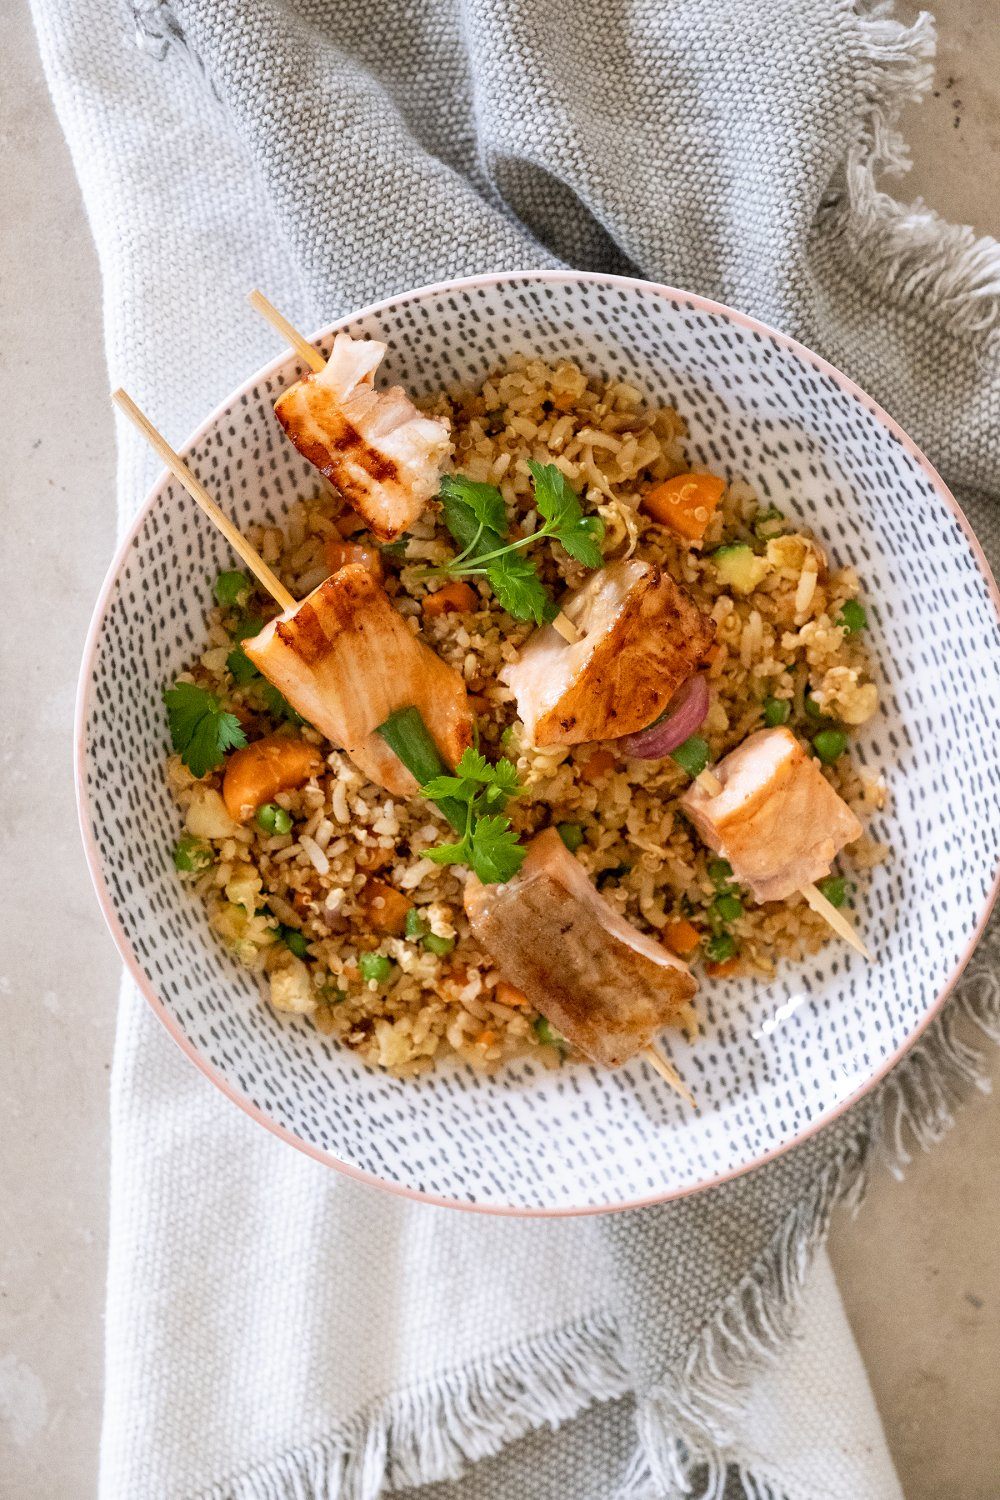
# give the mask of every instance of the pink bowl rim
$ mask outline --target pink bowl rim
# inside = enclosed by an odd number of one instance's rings
[[[93,833],[85,763],[85,730],[90,708],[90,688],[98,643],[111,596],[128,551],[172,476],[165,469],[151,488],[115,553],[99,592],[86,637],[77,688],[74,728],[74,774],[77,808],[86,861],[103,918],[129,974],[174,1042],[208,1080],[255,1122],[296,1149],[356,1181],[408,1199],[467,1212],[527,1218],[559,1218],[623,1212],[656,1206],[725,1184],[772,1161],[811,1138],[862,1100],[912,1048],[948,1000],[981,938],[1000,893],[1000,866],[968,943],[926,1013],[893,1054],[865,1082],[791,1138],[751,1161],[689,1185],[621,1203],[535,1208],[518,1205],[465,1202],[388,1181],[316,1147],[270,1117],[212,1067],[183,1032],[143,972],[113,908]],[[938,498],[955,518],[971,550],[1000,620],[1000,591],[985,554],[962,509],[932,464],[892,417],[855,382],[797,340],[748,315],[711,299],[639,278],[583,271],[532,268],[482,274],[429,284],[376,301],[310,334],[313,343],[364,319],[432,296],[523,281],[597,285],[641,291],[715,315],[770,339],[830,377],[883,425],[925,472]],[[272,359],[220,403],[177,451],[185,456],[214,428],[227,409],[280,370],[298,363],[293,350]]]

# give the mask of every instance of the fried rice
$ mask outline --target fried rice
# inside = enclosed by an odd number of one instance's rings
[[[406,803],[388,796],[308,725],[294,731],[322,749],[325,769],[299,790],[276,797],[293,822],[286,834],[232,821],[221,798],[222,769],[197,780],[175,755],[166,772],[189,834],[211,852],[211,864],[183,875],[208,907],[212,926],[240,963],[263,974],[274,1006],[306,1016],[324,1034],[401,1077],[418,1073],[451,1054],[487,1072],[524,1053],[556,1067],[572,1052],[508,984],[472,938],[462,905],[463,869],[435,864],[422,852],[448,835],[439,811],[419,796]],[[653,484],[687,470],[684,420],[670,407],[650,407],[629,384],[589,379],[575,364],[523,360],[491,376],[476,390],[442,394],[424,407],[451,422],[455,471],[497,486],[522,531],[536,521],[527,460],[555,463],[605,526],[605,558],[631,555],[662,564],[716,624],[716,641],[708,668],[712,704],[701,732],[717,759],[762,725],[764,699],[788,700],[790,728],[804,738],[815,732],[817,711],[850,730],[877,711],[878,694],[863,636],[836,623],[844,604],[860,592],[854,567],[835,567],[792,516],[780,516],[741,481],[730,482],[699,551],[644,514],[641,500]],[[628,760],[614,742],[534,749],[524,744],[511,693],[497,678],[534,628],[505,614],[482,579],[475,612],[422,616],[426,566],[445,562],[453,550],[432,504],[403,544],[382,549],[386,591],[412,628],[464,676],[486,755],[504,753],[515,761],[526,792],[508,808],[517,830],[528,835],[552,823],[573,825],[579,860],[607,900],[640,929],[666,941],[681,921],[708,939],[718,885],[710,871],[712,858],[676,806],[690,779],[673,759]],[[361,527],[356,517],[329,487],[292,507],[283,528],[252,529],[249,538],[299,598],[330,574],[324,548]],[[799,895],[777,903],[747,903],[729,927],[739,958],[721,967],[693,956],[695,970],[771,978],[780,961],[814,953],[832,934]],[[267,620],[276,608],[257,594],[236,608],[210,611],[205,650],[181,677],[212,690],[254,739],[282,728],[263,678],[237,683],[229,666],[242,610]],[[844,754],[823,772],[864,824],[887,800],[883,781],[866,775]],[[720,543],[749,542],[765,564],[760,584],[745,596],[725,592],[710,554]],[[531,554],[553,593],[582,584],[587,571],[556,546]],[[385,888],[416,908],[435,947],[384,930]],[[888,852],[866,834],[840,859],[841,872],[856,882]],[[366,953],[384,956],[387,977],[365,979],[358,964]]]

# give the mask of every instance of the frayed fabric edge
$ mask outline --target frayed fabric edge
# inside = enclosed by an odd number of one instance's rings
[[[815,232],[833,246],[841,245],[853,277],[861,263],[872,286],[885,301],[934,314],[944,333],[975,341],[986,353],[1000,343],[1000,242],[990,236],[978,236],[970,226],[950,224],[920,199],[904,205],[876,185],[879,175],[901,175],[910,168],[909,153],[897,127],[904,106],[923,97],[933,80],[936,34],[933,16],[923,11],[909,27],[888,15],[891,3],[858,15],[855,0],[848,0],[847,9],[855,29],[863,63],[856,135],[845,162],[843,186],[821,208]]]
[[[374,1500],[385,1492],[458,1478],[470,1464],[497,1453],[507,1445],[544,1426],[556,1428],[592,1404],[613,1400],[627,1393],[630,1381],[621,1356],[616,1329],[610,1315],[597,1314],[541,1336],[488,1362],[482,1361],[369,1407],[335,1433],[306,1447],[293,1449],[242,1474],[218,1482],[191,1500]]]
[[[815,1251],[825,1242],[833,1210],[842,1204],[856,1210],[862,1202],[873,1164],[882,1163],[898,1178],[912,1159],[913,1144],[926,1151],[942,1139],[954,1122],[954,1111],[973,1087],[990,1092],[985,1050],[962,1034],[964,1027],[1000,1045],[1000,934],[998,930],[982,943],[973,964],[940,1017],[883,1084],[848,1143],[782,1225],[766,1251],[716,1311],[690,1349],[678,1382],[651,1392],[638,1411],[640,1446],[616,1500],[665,1500],[698,1494],[699,1500],[722,1500],[731,1471],[738,1470],[748,1500],[771,1496],[767,1481],[742,1469],[734,1439],[734,1424],[745,1414],[750,1378],[775,1360],[794,1330]]]

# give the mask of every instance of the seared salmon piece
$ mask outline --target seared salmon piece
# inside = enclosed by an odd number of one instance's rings
[[[464,903],[474,936],[496,963],[505,981],[514,986],[579,1050],[594,1061],[615,1068],[642,1050],[661,1029],[675,1023],[698,987],[687,965],[657,942],[637,930],[603,899],[555,829],[549,828],[533,838],[520,871],[506,884],[485,886],[472,874],[466,884]]]
[[[516,661],[501,672],[501,680],[512,690],[529,739],[534,745],[569,744],[621,737],[645,728],[661,714],[684,681],[692,674],[714,639],[714,623],[700,612],[688,595],[657,565],[634,559],[612,562],[595,571],[583,586],[562,599],[562,610],[582,634],[579,640],[569,645],[550,623],[533,632]]]
[[[723,789],[715,796],[695,782],[680,801],[680,805],[708,847],[731,863],[735,879],[749,888],[759,902],[780,900],[829,874],[833,860],[841,849],[861,836],[863,828],[855,815],[822,774],[818,763],[786,727],[757,731],[712,768]]]
[[[416,791],[415,779],[375,731],[396,708],[416,706],[445,761],[453,767],[472,741],[472,714],[462,676],[414,636],[378,582],[363,564],[352,563],[337,571],[297,605],[266,625],[258,635],[242,642],[248,658],[302,716],[351,756],[360,769],[373,781],[395,795],[408,796]]]
[[[387,351],[384,343],[337,334],[327,365],[320,373],[309,373],[283,393],[275,404],[275,415],[295,445],[336,487],[380,542],[392,541],[413,524],[437,490],[442,467],[450,451],[450,435],[446,423],[422,415],[399,386],[376,392],[373,382],[375,371]]]

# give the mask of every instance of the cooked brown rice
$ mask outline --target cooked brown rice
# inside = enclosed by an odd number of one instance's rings
[[[565,1055],[530,1009],[497,1000],[498,972],[471,937],[462,907],[463,872],[421,857],[444,833],[442,816],[423,799],[402,804],[365,779],[345,755],[308,728],[297,731],[323,748],[327,769],[299,791],[276,798],[294,819],[291,833],[270,835],[231,820],[220,797],[222,770],[197,781],[174,755],[167,774],[190,833],[209,842],[215,859],[206,872],[186,877],[209,906],[212,925],[241,963],[268,976],[273,1004],[308,1015],[320,1031],[399,1075],[414,1074],[451,1052],[485,1070],[525,1051],[554,1067]],[[731,482],[699,553],[644,515],[639,505],[650,484],[686,470],[683,421],[673,409],[648,407],[630,385],[589,380],[575,365],[522,360],[471,392],[451,393],[427,405],[452,421],[455,470],[495,485],[528,526],[534,517],[526,460],[556,463],[606,526],[605,554],[661,561],[717,625],[717,646],[709,671],[713,702],[702,732],[717,759],[760,725],[764,697],[790,700],[790,728],[806,735],[805,693],[845,725],[860,725],[876,711],[878,696],[864,644],[833,621],[860,586],[853,567],[829,568],[820,546],[789,520],[775,523],[763,551],[768,571],[752,594],[737,598],[723,592],[708,553],[722,541],[755,540],[751,527],[760,505],[749,484]],[[709,856],[675,805],[689,778],[672,760],[626,760],[612,743],[532,750],[522,746],[511,694],[497,678],[533,628],[504,614],[482,581],[477,613],[422,619],[420,565],[446,560],[452,550],[431,508],[416,525],[403,560],[385,553],[386,589],[408,621],[466,679],[484,748],[514,757],[529,793],[509,807],[517,829],[534,831],[550,823],[577,823],[585,836],[577,856],[608,899],[641,929],[662,936],[667,925],[683,917],[707,931],[707,910],[717,892],[707,873]],[[250,538],[299,598],[327,577],[323,543],[336,537],[342,502],[328,489],[294,506],[283,530],[259,527]],[[749,902],[733,926],[742,974],[770,977],[779,960],[813,952],[831,936],[823,921],[798,897],[761,906]],[[241,689],[227,672],[232,612],[211,611],[205,649],[185,676],[213,690],[254,738],[279,727],[263,706],[259,685]],[[416,941],[378,935],[362,893],[373,875],[406,895],[440,938],[456,939],[453,951],[438,957]],[[885,785],[861,774],[845,754],[824,772],[862,821],[885,801]],[[587,573],[556,546],[533,553],[546,582],[555,589],[581,584]],[[357,961],[364,952],[381,952],[394,963],[391,982],[362,981]],[[866,836],[853,847],[842,868],[862,872],[886,854]],[[304,964],[277,937],[277,922],[300,930],[309,945]],[[257,596],[252,607],[266,619],[275,609]]]

